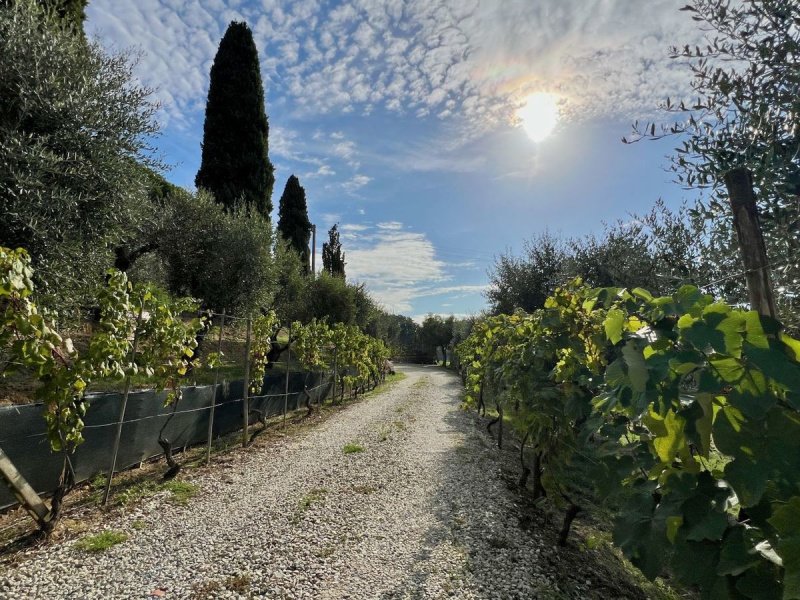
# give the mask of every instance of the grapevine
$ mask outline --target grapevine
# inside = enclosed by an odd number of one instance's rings
[[[708,598],[800,598],[800,357],[800,343],[782,332],[780,324],[757,313],[729,307],[687,285],[668,297],[655,298],[644,290],[589,289],[576,282],[556,291],[541,311],[486,318],[458,348],[469,403],[475,403],[491,392],[501,414],[504,408],[513,412],[521,434],[534,448],[534,477],[540,476],[541,492],[557,503],[567,501],[569,519],[580,509],[577,498],[590,494],[610,504],[618,513],[612,540],[651,579],[667,571]]]

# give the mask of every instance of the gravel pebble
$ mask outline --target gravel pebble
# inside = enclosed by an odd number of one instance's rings
[[[457,377],[438,368],[402,366],[408,377],[385,391],[336,413],[319,426],[276,444],[253,448],[210,472],[188,475],[201,492],[185,506],[176,506],[155,495],[125,513],[108,518],[102,528],[126,531],[130,539],[99,554],[88,554],[74,547],[74,541],[27,551],[20,562],[0,574],[0,598],[156,598],[382,599],[441,598],[475,599],[580,598],[584,592],[559,590],[558,558],[550,540],[519,527],[517,499],[501,477],[501,456],[470,415],[459,409],[461,390]],[[342,449],[348,443],[360,444],[365,450],[345,455]]]

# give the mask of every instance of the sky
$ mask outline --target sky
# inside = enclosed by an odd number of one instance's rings
[[[360,0],[349,2],[310,0],[90,0],[86,31],[111,51],[134,49],[140,55],[134,73],[160,103],[161,134],[155,143],[171,169],[164,174],[173,183],[192,189],[199,162],[209,71],[224,30],[231,21],[246,21],[251,27],[260,56],[270,128],[269,153],[275,168],[274,213],[287,178],[295,173],[306,190],[310,218],[317,226],[317,261],[330,226],[339,223],[348,280],[363,282],[387,310],[419,319],[427,313],[469,315],[486,307],[487,272],[498,253],[520,251],[524,240],[546,231],[566,238],[602,231],[602,224],[647,211],[659,197],[676,209],[686,195],[666,170],[674,140],[626,145],[621,142],[636,119],[661,118],[656,105],[668,96],[684,98],[690,92],[688,66],[668,58],[668,46],[699,42],[700,33],[682,7],[686,0]],[[535,142],[526,133],[517,114],[532,94],[549,93],[558,101],[559,124],[548,138]]]

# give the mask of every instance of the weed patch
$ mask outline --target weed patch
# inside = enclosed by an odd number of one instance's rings
[[[160,486],[162,490],[170,491],[171,496],[171,500],[180,505],[186,505],[190,499],[198,493],[199,489],[197,485],[184,481],[178,481],[175,480],[164,483]]]
[[[120,531],[113,531],[109,530],[97,534],[84,537],[75,544],[75,547],[83,551],[94,553],[102,552],[115,545],[122,543],[128,539],[128,535]]]
[[[359,453],[364,451],[364,447],[359,444],[355,443],[348,443],[343,446],[343,453],[348,454]]]
[[[299,504],[301,512],[302,511],[308,510],[310,507],[323,501],[329,490],[322,488],[317,489],[313,489],[302,498]]]

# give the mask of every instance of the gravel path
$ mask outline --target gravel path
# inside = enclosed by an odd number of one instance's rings
[[[147,598],[159,587],[166,598],[395,599],[441,598],[488,599],[587,597],[587,588],[578,580],[565,591],[558,564],[544,555],[553,555],[552,537],[521,529],[515,497],[501,475],[503,457],[471,416],[459,409],[460,387],[456,377],[438,368],[402,367],[408,377],[385,391],[336,413],[319,426],[276,444],[253,449],[205,473],[186,474],[202,491],[185,506],[176,506],[157,496],[107,520],[103,527],[128,532],[129,540],[97,555],[75,549],[73,541],[29,551],[19,564],[0,573],[0,598]],[[364,451],[344,454],[345,444],[359,444]]]

